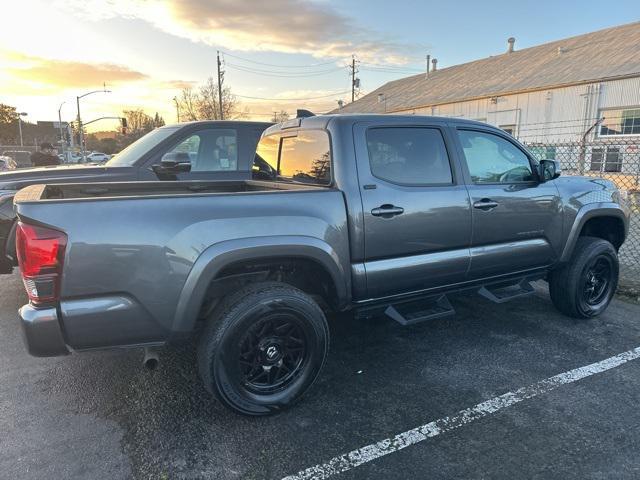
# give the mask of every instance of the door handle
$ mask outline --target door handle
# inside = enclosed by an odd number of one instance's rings
[[[371,214],[374,216],[390,217],[404,213],[404,208],[388,204],[385,204],[371,210]]]
[[[483,210],[485,211],[489,211],[497,207],[498,203],[487,198],[484,198],[479,201],[475,202],[473,205],[474,208]]]

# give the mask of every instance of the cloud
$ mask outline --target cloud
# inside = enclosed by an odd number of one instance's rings
[[[99,87],[104,83],[111,85],[133,82],[148,79],[147,75],[124,66],[106,63],[88,63],[77,61],[44,58],[10,51],[1,51],[0,55],[6,64],[4,73],[15,81],[23,80],[40,90],[44,89],[86,87]]]
[[[193,88],[197,85],[197,81],[179,80],[169,80],[161,82],[161,87],[169,89],[175,89],[180,90],[188,88]]]
[[[129,0],[60,0],[56,3],[71,12],[93,20],[99,20],[120,17],[145,21],[170,34],[197,42],[237,51],[271,51],[289,53],[302,53],[321,58],[344,58],[356,53],[363,61],[379,63],[403,64],[408,62],[407,51],[412,52],[416,47],[395,42],[381,35],[354,24],[351,20],[335,11],[330,5],[303,0],[242,1],[235,0]]]

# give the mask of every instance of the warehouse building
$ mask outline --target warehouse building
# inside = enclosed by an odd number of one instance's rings
[[[516,48],[514,38],[508,40],[505,53],[459,65],[438,69],[435,60],[430,72],[389,82],[334,113],[389,113],[435,115],[479,120],[498,126],[530,146],[538,155],[561,160],[567,169],[585,173],[619,174],[618,183],[627,184],[626,189],[637,189],[640,166],[638,147],[640,140],[640,21],[520,50]]]

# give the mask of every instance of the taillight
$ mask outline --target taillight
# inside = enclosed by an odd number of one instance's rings
[[[60,281],[67,240],[67,236],[63,232],[19,222],[16,231],[16,251],[19,265],[25,287],[30,300],[35,305],[54,302],[59,299]]]

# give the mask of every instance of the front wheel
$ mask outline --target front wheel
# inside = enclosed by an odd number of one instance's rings
[[[213,312],[201,337],[198,352],[199,371],[206,388],[226,406],[242,414],[258,416],[275,413],[294,404],[313,383],[319,374],[327,354],[329,339],[328,327],[324,314],[314,300],[293,286],[275,282],[265,282],[251,285],[230,296]]]
[[[549,289],[552,301],[558,310],[567,315],[576,318],[589,318],[601,314],[608,306],[616,290],[618,281],[619,267],[617,252],[611,243],[603,239],[592,237],[580,237],[577,242],[570,262],[561,268],[550,273],[549,282]]]

